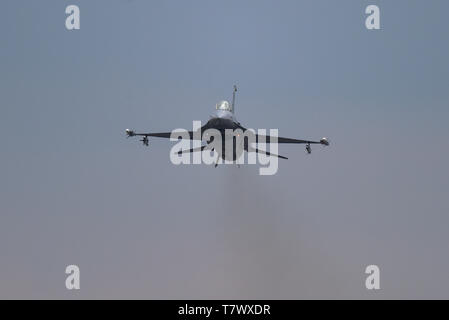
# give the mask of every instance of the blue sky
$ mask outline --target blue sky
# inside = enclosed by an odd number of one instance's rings
[[[0,127],[2,131],[0,173],[0,298],[364,298],[449,298],[448,213],[449,63],[447,1],[202,1],[6,1],[0,14]],[[148,149],[124,137],[124,128],[158,132],[192,127],[192,120],[207,121],[217,101],[231,98],[233,83],[239,86],[235,115],[243,125],[253,128],[277,128],[282,136],[310,139],[330,137],[330,148],[317,147],[307,156],[302,146],[280,146],[279,153],[290,158],[281,162],[277,175],[270,177],[259,176],[257,166],[234,167],[174,166],[169,162],[170,141],[153,138]],[[370,264],[380,265],[382,290],[374,293],[364,289],[365,267]],[[75,293],[65,290],[65,266],[76,263],[81,269],[81,290]],[[368,31],[365,27],[365,6],[376,3],[381,9],[381,31]],[[77,3],[81,12],[81,30],[65,30],[65,6]]]

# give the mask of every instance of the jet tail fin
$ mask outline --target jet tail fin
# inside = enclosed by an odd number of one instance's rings
[[[237,90],[237,86],[235,84],[233,87],[233,92],[232,107],[232,112],[235,113],[235,98]]]

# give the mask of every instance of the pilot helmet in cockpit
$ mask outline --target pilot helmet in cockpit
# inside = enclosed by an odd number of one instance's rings
[[[218,110],[222,110],[232,112],[232,108],[228,101],[220,101],[220,102],[216,104],[216,109]]]

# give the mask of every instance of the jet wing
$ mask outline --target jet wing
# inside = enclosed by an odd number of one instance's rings
[[[314,141],[297,139],[281,137],[277,137],[277,144],[278,143],[302,144],[326,144],[319,141]],[[260,135],[256,134],[256,140],[257,142],[261,142],[265,141],[265,143],[274,143],[276,139],[276,137]]]
[[[261,135],[255,134],[257,143],[275,143],[276,139],[278,143],[302,144],[306,144],[306,151],[310,154],[312,149],[310,145],[313,144],[321,144],[327,146],[329,145],[329,141],[325,138],[320,139],[320,141],[316,141],[306,140],[297,139],[281,137],[277,137]],[[282,159],[284,157],[278,156]]]
[[[316,141],[297,139],[281,137],[277,137],[277,143],[301,144],[318,144],[329,145],[328,139],[324,138],[323,137],[320,141]],[[256,143],[257,142],[273,143],[276,139],[276,137],[263,135],[255,134],[256,139]],[[245,132],[247,129],[241,126],[240,125],[240,129],[241,129]]]
[[[155,137],[166,138],[170,138],[172,134],[172,132],[152,133],[139,133],[135,132],[132,130],[126,129],[126,133],[128,137],[138,136],[147,137]],[[193,130],[188,132],[190,140],[194,140],[194,134]],[[201,140],[201,134],[199,135],[200,139],[198,140]],[[182,132],[181,130],[180,133]]]

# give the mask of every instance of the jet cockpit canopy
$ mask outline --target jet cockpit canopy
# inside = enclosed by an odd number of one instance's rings
[[[223,100],[216,104],[216,109],[219,110],[227,111],[232,112],[232,107],[229,103],[228,101]]]

